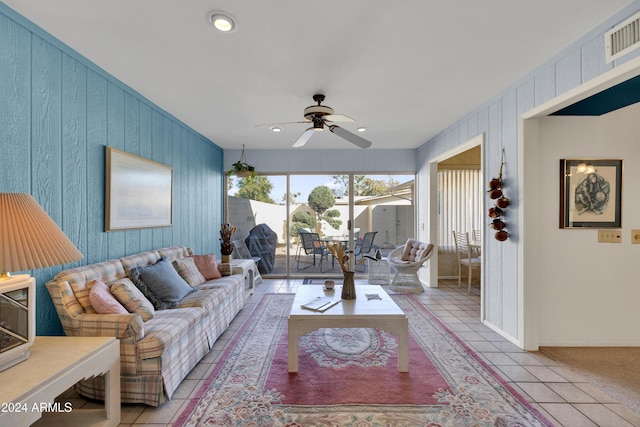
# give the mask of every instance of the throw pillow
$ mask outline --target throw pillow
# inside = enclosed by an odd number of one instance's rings
[[[114,282],[110,287],[111,292],[122,305],[131,313],[136,313],[140,315],[143,321],[149,320],[156,314],[153,306],[128,278],[124,278]]]
[[[93,284],[90,289],[89,297],[92,306],[98,314],[128,314],[128,312],[110,292],[109,288],[102,280],[98,279]]]
[[[199,286],[206,281],[204,277],[200,272],[197,267],[193,258],[185,258],[177,259],[173,261],[173,265],[176,270],[179,274],[190,286],[195,287]]]
[[[197,290],[190,286],[177,272],[170,261],[165,258],[161,258],[157,263],[149,266],[137,267],[130,270],[130,277],[133,282],[138,288],[149,300],[153,305],[155,309],[162,309],[173,308],[188,294]]]
[[[193,258],[196,265],[198,269],[205,279],[206,280],[211,280],[220,278],[222,275],[218,268],[218,266],[215,254],[211,253],[212,254],[198,255],[191,255],[190,258]]]

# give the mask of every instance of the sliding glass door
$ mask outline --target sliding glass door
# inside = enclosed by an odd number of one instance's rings
[[[260,272],[267,277],[340,277],[342,273],[339,264],[328,252],[329,245],[341,245],[351,253],[352,264],[355,257],[358,262],[354,267],[358,275],[367,275],[367,257],[375,258],[376,252],[380,251],[383,256],[415,234],[414,205],[414,174],[378,175],[352,174],[289,174],[285,175],[262,175],[246,178],[231,177],[228,184],[227,211],[227,220],[238,227],[236,239],[243,242],[253,257],[261,258]]]

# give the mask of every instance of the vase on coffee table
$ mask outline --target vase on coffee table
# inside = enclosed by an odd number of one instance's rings
[[[344,280],[341,297],[346,300],[355,299],[356,297],[355,285],[354,281],[354,277],[355,271],[343,271]]]

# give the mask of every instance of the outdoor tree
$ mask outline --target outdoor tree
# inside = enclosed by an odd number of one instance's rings
[[[363,175],[354,175],[354,196],[380,196],[388,193],[389,189],[399,184],[400,183],[390,176],[387,181],[381,180],[375,180]],[[349,177],[346,175],[336,175],[332,177],[334,183],[343,188],[345,195],[348,195],[348,187]]]
[[[325,186],[318,186],[312,190],[308,197],[308,206],[316,212],[318,222],[323,220],[330,224],[334,228],[339,228],[342,223],[342,221],[336,218],[340,216],[340,212],[336,209],[329,209],[335,205],[335,196],[329,187]]]
[[[252,177],[248,177],[237,180],[237,185],[239,189],[235,195],[237,197],[274,204],[276,203],[271,199],[270,194],[274,186],[268,178],[264,176],[256,176]]]
[[[292,217],[292,221],[291,225],[290,232],[291,237],[297,237],[299,234],[299,229],[302,228],[313,230],[317,227],[317,221],[315,217],[310,213],[306,211],[301,210],[294,213]]]

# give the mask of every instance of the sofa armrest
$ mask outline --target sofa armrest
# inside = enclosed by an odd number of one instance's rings
[[[140,315],[136,314],[82,314],[73,319],[77,327],[77,336],[106,336],[118,338],[118,339],[131,338],[135,341],[142,339],[144,336],[144,324]]]

